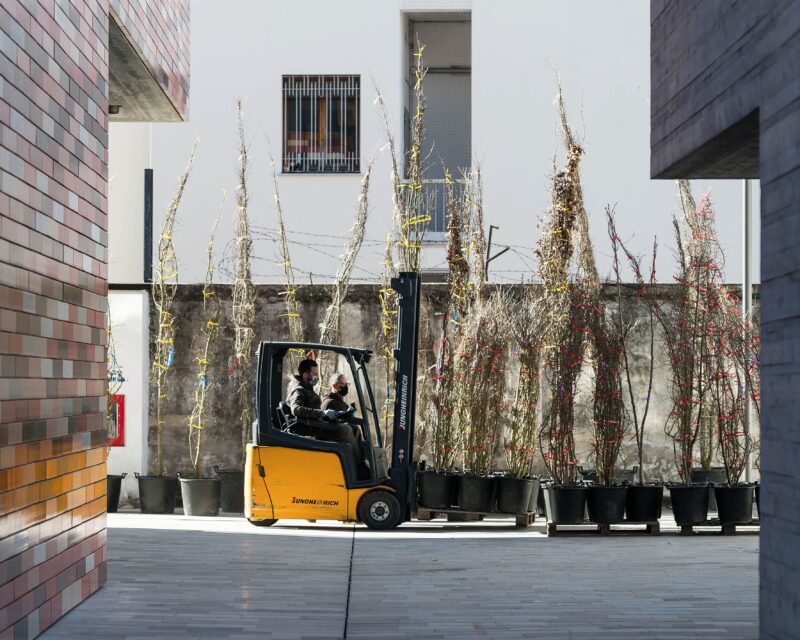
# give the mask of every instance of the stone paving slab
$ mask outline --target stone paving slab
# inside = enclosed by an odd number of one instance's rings
[[[758,537],[682,537],[669,517],[662,518],[662,536],[546,538],[543,522],[529,529],[516,529],[512,520],[491,518],[479,523],[448,524],[442,521],[408,523],[396,531],[381,533],[338,523],[283,521],[270,528],[256,528],[238,517],[200,518],[109,513],[109,579],[106,586],[43,635],[47,639],[151,640],[177,638],[252,639],[356,638],[417,639],[484,638],[623,639],[758,638]],[[345,620],[351,551],[353,562],[349,614]]]

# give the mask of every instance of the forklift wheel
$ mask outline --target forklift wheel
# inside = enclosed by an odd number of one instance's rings
[[[267,519],[263,520],[248,520],[252,525],[260,527],[266,527],[274,525],[278,520],[276,519]]]
[[[394,494],[381,490],[368,493],[360,500],[358,507],[358,519],[371,529],[380,530],[392,529],[400,524],[401,514],[401,506]]]

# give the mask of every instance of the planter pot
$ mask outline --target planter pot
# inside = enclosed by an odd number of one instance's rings
[[[465,475],[458,478],[458,506],[465,511],[487,513],[492,511],[495,495],[495,478],[491,477],[485,477]]]
[[[206,478],[194,479],[180,478],[180,483],[184,513],[190,516],[218,516],[220,508],[221,482],[218,478]]]
[[[240,470],[225,470],[219,469],[216,465],[212,468],[221,482],[220,499],[220,511],[230,513],[242,513],[244,510],[244,472]]]
[[[624,521],[626,498],[626,487],[622,486],[606,486],[594,485],[588,488],[587,502],[588,506],[589,520],[598,524],[614,524]]]
[[[121,489],[121,484],[123,479],[127,474],[124,473],[120,475],[113,475],[109,474],[107,477],[107,513],[115,513],[118,511]]]
[[[707,522],[708,518],[709,494],[707,486],[703,485],[676,485],[669,488],[674,516],[677,524],[681,525],[702,524]]]
[[[692,468],[691,475],[693,484],[699,484],[714,485],[716,484],[723,485],[727,483],[727,475],[724,467],[713,467],[708,470],[700,468]],[[709,511],[717,511],[717,506],[713,486],[709,486],[708,490],[709,494]]]
[[[540,489],[540,478],[533,476],[530,478],[533,483],[527,509],[528,513],[538,512],[538,504],[540,499],[544,500]]]
[[[540,486],[538,494],[536,503],[536,507],[537,515],[542,517],[546,517],[547,513],[546,509],[545,496],[545,491],[548,486],[550,486],[550,482],[546,481],[542,484],[540,480]]]
[[[139,486],[140,508],[141,513],[160,514],[170,514],[174,512],[176,503],[178,482],[177,477],[169,476],[143,476],[136,474]]]
[[[746,524],[752,522],[752,511],[754,494],[752,485],[732,486],[714,486],[715,495],[718,507],[718,516],[721,524]]]
[[[551,485],[544,490],[547,518],[548,522],[555,524],[581,524],[584,520],[587,495],[587,487],[579,486],[557,486]]]
[[[757,512],[760,519],[760,484],[755,485],[755,497],[757,509]]]
[[[660,519],[662,513],[663,493],[663,486],[652,486],[630,485],[627,492],[626,499],[626,520],[633,522],[654,522]]]
[[[534,480],[530,478],[497,477],[496,481],[497,485],[497,511],[501,513],[518,515],[516,514],[527,514],[532,491],[534,487]]]
[[[419,490],[419,504],[430,509],[449,509],[454,504],[458,487],[458,476],[451,473],[441,473],[433,471],[426,471],[418,474],[417,478],[417,482]]]

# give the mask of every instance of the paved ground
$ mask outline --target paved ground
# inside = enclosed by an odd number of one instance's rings
[[[331,523],[281,522],[271,528],[256,528],[238,518],[192,518],[119,513],[108,515],[110,564],[108,585],[41,636],[48,640],[65,639],[142,640],[176,638],[221,639],[289,638],[463,638],[624,639],[757,638],[758,538],[750,535],[678,537],[668,523],[660,537],[570,537],[546,539],[541,526],[522,531],[501,520],[456,525],[439,522],[408,524],[391,533],[370,532],[363,528]]]

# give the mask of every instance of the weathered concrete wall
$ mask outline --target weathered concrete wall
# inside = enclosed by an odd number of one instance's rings
[[[180,286],[175,304],[177,330],[174,367],[166,391],[168,397],[164,441],[165,461],[167,472],[188,472],[188,417],[191,412],[196,381],[193,341],[198,340],[203,323],[201,290],[199,286]],[[224,311],[223,328],[212,355],[210,413],[212,420],[203,435],[202,471],[209,475],[214,464],[224,468],[237,468],[241,462],[239,421],[240,407],[234,383],[228,374],[233,342],[233,332],[230,322],[230,293],[227,287],[219,291]],[[652,480],[675,478],[671,443],[664,434],[664,425],[669,411],[668,360],[659,333],[656,337],[655,370],[652,400],[646,426],[646,476]],[[342,343],[359,347],[374,348],[380,332],[380,311],[377,286],[355,285],[343,308]],[[626,289],[624,305],[631,305],[638,319],[630,349],[636,396],[642,403],[646,394],[649,353],[648,309],[637,301],[632,289]],[[286,339],[286,320],[279,286],[257,286],[256,340]],[[590,415],[591,375],[587,365],[578,397],[577,449],[580,463],[592,467]],[[305,323],[306,339],[315,342],[329,299],[324,286],[301,288],[299,299]],[[438,325],[435,316],[441,309],[443,285],[424,285],[423,321]],[[386,396],[380,360],[376,358],[371,374],[377,404]],[[636,447],[631,435],[623,449],[622,458],[627,468],[636,464]],[[151,425],[149,436],[151,465],[155,458],[155,427]],[[668,298],[674,289],[669,285],[657,288],[658,297]],[[151,414],[154,406],[154,396],[151,390]],[[155,327],[151,327],[151,346]]]

